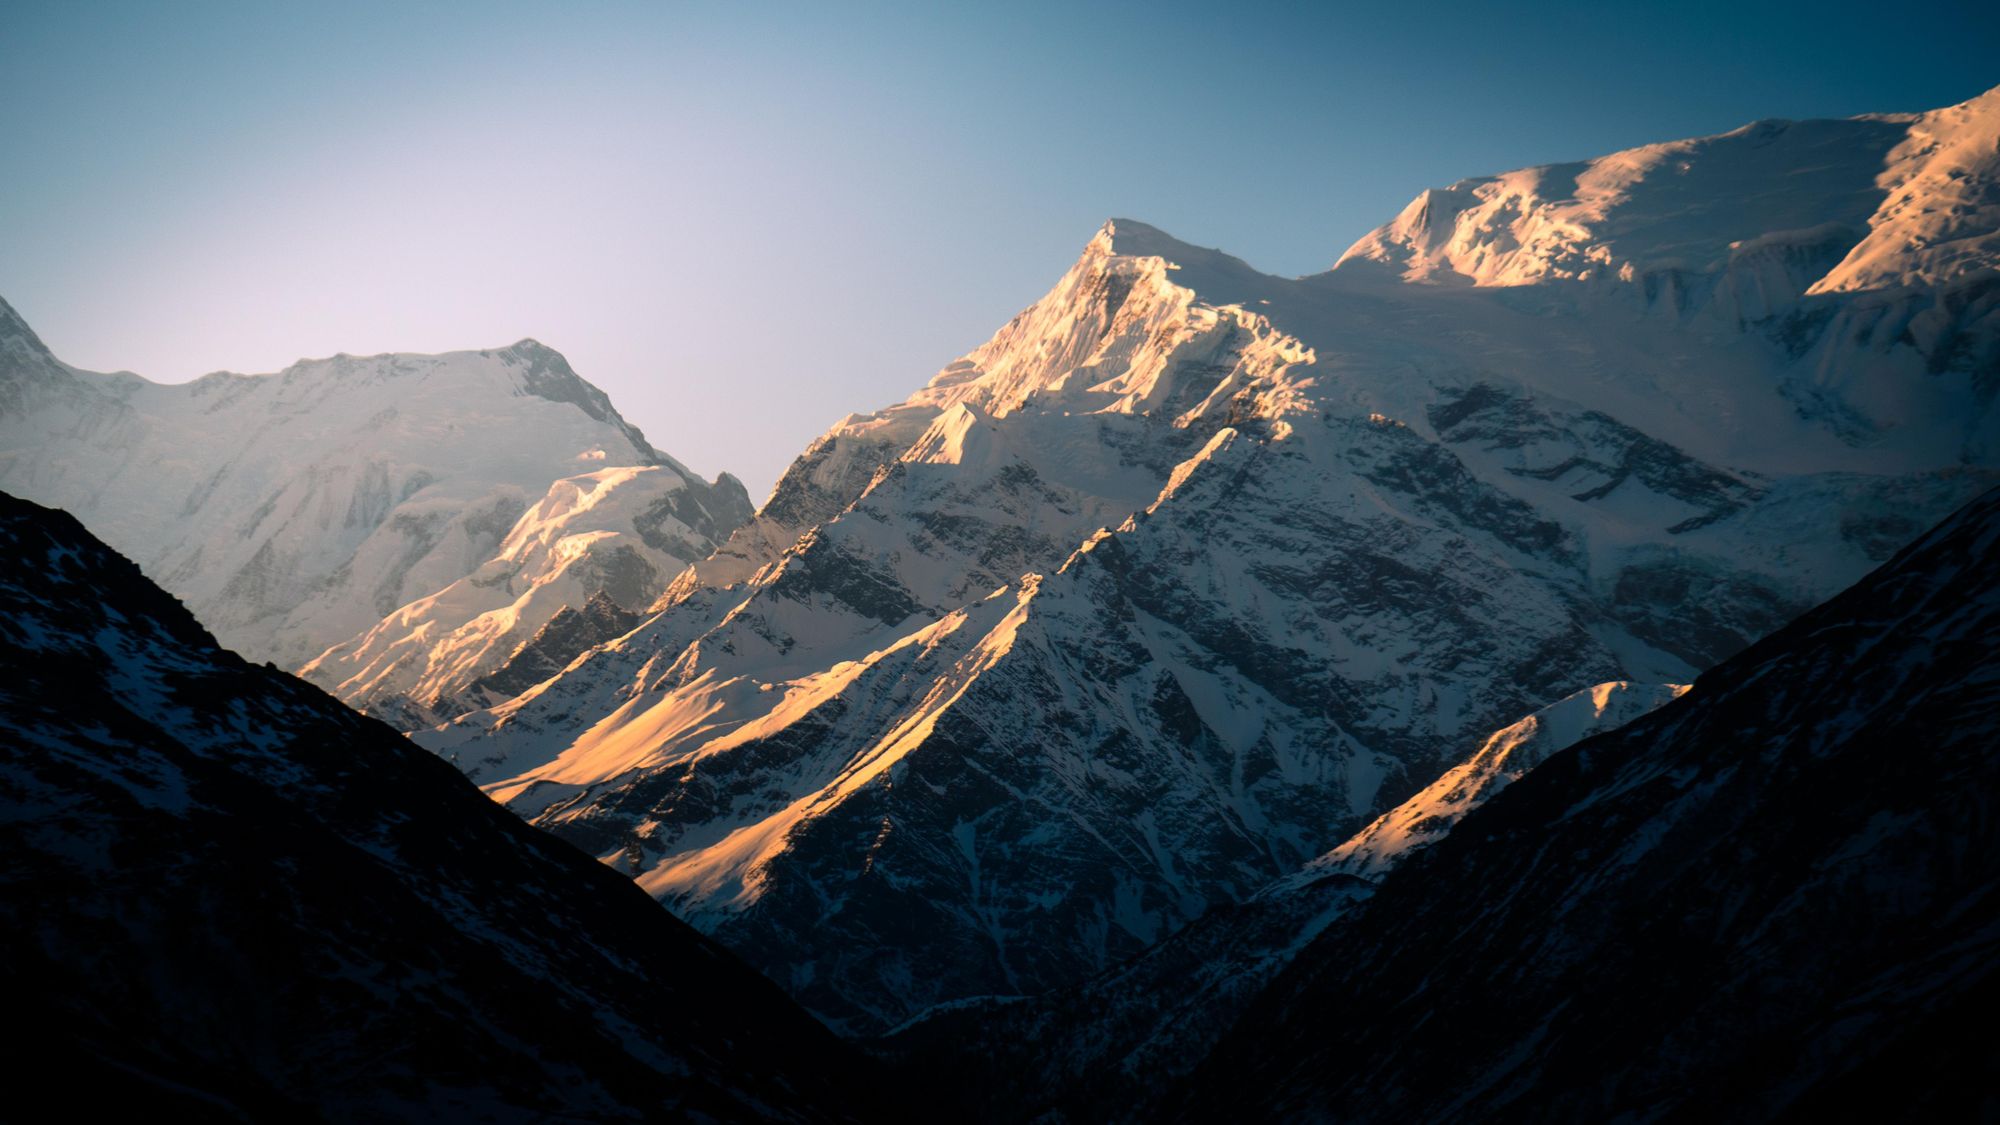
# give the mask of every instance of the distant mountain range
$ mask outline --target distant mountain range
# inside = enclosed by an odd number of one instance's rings
[[[69,511],[191,607],[230,649],[295,670],[337,644],[343,651],[323,664],[322,681],[356,680],[348,695],[362,702],[424,689],[467,668],[494,668],[553,614],[562,600],[604,589],[643,609],[687,562],[705,555],[751,515],[751,503],[734,477],[706,483],[657,450],[554,351],[530,339],[492,351],[311,359],[269,376],[216,373],[179,386],[82,371],[59,362],[12,308],[0,301],[0,489]],[[452,653],[384,655],[394,626],[383,618],[426,628],[425,645]]]

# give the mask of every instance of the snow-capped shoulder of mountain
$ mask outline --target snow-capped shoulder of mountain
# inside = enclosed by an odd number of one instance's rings
[[[1601,731],[1615,728],[1687,692],[1687,685],[1652,685],[1613,681],[1578,692],[1490,735],[1480,749],[1421,791],[1306,868],[1296,879],[1308,880],[1336,872],[1378,878],[1410,852],[1443,836],[1462,818],[1553,753]]]
[[[725,475],[707,483],[658,451],[555,351],[531,339],[504,348],[428,355],[391,354],[303,360],[276,374],[250,376],[220,372],[183,384],[157,384],[131,374],[101,375],[60,364],[11,308],[0,309],[0,488],[70,511],[191,606],[228,646],[292,668],[371,628],[387,613],[442,590],[489,562],[524,511],[561,479],[611,466],[653,466],[679,481],[705,517],[686,520],[690,555],[702,555],[748,517],[751,506],[739,483]]]
[[[2000,88],[1959,105],[1926,113],[1805,121],[1766,120],[1715,136],[1642,146],[1587,161],[1522,169],[1423,191],[1395,220],[1358,240],[1335,264],[1339,271],[1379,267],[1410,283],[1506,286],[1561,280],[1627,280],[1665,270],[1714,275],[1747,256],[1783,245],[1802,258],[1794,292],[1828,292],[1916,284],[1937,286],[1992,269],[2000,246]]]
[[[1868,235],[1852,248],[1839,264],[1813,285],[1812,292],[1839,292],[1900,286],[1939,285],[1968,276],[1990,273],[2000,261],[2000,86],[1962,104],[1918,115],[1910,120],[1905,139],[1890,152],[1877,184],[1889,193],[1868,221]]]
[[[518,518],[492,558],[444,589],[400,607],[363,634],[327,649],[299,672],[354,706],[410,727],[431,725],[487,700],[458,698],[478,680],[499,670],[561,610],[578,608],[600,595],[627,612],[647,609],[681,570],[714,549],[717,530],[748,517],[748,505],[662,465],[604,469],[554,482],[545,496]],[[712,511],[719,492],[724,504]]]

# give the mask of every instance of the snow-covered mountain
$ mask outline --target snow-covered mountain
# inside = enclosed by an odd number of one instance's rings
[[[514,698],[419,735],[504,802],[618,867],[848,1030],[879,1031],[939,1002],[1058,988],[1098,972],[1304,865],[1431,782],[1490,731],[1596,683],[1683,683],[1852,581],[2000,475],[2000,289],[1987,214],[1956,196],[1993,182],[2000,101],[1993,94],[1938,114],[1763,126],[1577,167],[1498,177],[1515,201],[1461,231],[1440,206],[1408,212],[1325,275],[1283,280],[1126,219],[1107,224],[1051,292],[901,405],[843,421],[804,453],[757,518],[670,588],[653,614]],[[1875,232],[1929,207],[1958,208],[1862,271],[1827,280]]]
[[[222,651],[183,606],[86,533],[72,517],[0,494],[0,939],[0,977],[13,1027],[7,1073],[48,1087],[10,1093],[9,1113],[117,1120],[143,1105],[147,1115],[187,1121],[817,1121],[893,1119],[867,1067],[760,976],[653,905],[626,880],[500,810],[449,767],[297,679]]]
[[[1982,1027],[2000,986],[2000,755],[2000,490],[1979,498],[1865,580],[1699,679],[1683,698],[1549,760],[1398,867],[1370,896],[1301,952],[1173,1100],[1175,1119],[1391,1121],[1826,1120],[1993,1120],[2000,1105],[1991,1077],[2000,1053]]]
[[[534,599],[529,588],[570,563],[587,561],[612,586],[637,592],[665,581],[644,576],[644,568],[673,570],[708,552],[751,514],[742,486],[727,475],[706,483],[654,449],[558,353],[530,339],[493,351],[310,359],[271,376],[216,373],[179,386],[82,371],[59,362],[12,309],[0,302],[0,489],[70,511],[192,608],[234,651],[296,669],[334,644],[372,637],[381,619],[424,599],[428,606],[401,615],[469,649],[468,630],[501,645],[529,639],[552,595],[573,596],[583,572]],[[526,547],[515,541],[557,517],[533,515],[616,482],[621,525],[583,517],[578,533],[621,531],[627,541],[586,550],[583,541]],[[384,673],[370,648],[370,686],[419,687],[418,674]],[[640,466],[650,473],[562,485],[555,482],[605,469]],[[518,626],[511,632],[479,614],[511,609]],[[492,596],[467,596],[460,581],[488,581]],[[498,578],[511,565],[532,573]]]
[[[1582,162],[1534,167],[1422,192],[1393,222],[1359,239],[1335,267],[1385,266],[1407,281],[1430,284],[1519,285],[1554,280],[1704,279],[1725,289],[1738,312],[1789,304],[1808,294],[1899,288],[1937,289],[1989,272],[2000,249],[2000,188],[1992,142],[2000,121],[2000,87],[1968,102],[1925,114],[1877,115],[1847,120],[1761,121],[1719,136],[1649,145]]]
[[[301,669],[301,674],[357,707],[408,727],[428,725],[491,700],[480,681],[502,670],[560,611],[578,612],[596,597],[627,613],[649,608],[677,575],[751,515],[740,489],[710,488],[667,464],[604,469],[559,481],[512,525],[491,559],[442,590],[397,609],[364,634],[331,647]]]

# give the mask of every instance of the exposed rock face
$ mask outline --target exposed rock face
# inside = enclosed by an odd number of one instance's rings
[[[269,376],[216,373],[183,385],[158,385],[133,375],[83,372],[58,361],[13,310],[0,301],[0,489],[70,511],[192,608],[234,650],[295,669],[406,607],[499,562],[523,513],[551,502],[553,483],[610,466],[651,466],[626,492],[648,492],[665,504],[652,530],[626,528],[652,565],[676,560],[652,585],[662,587],[687,560],[705,555],[750,516],[750,501],[733,477],[706,483],[656,450],[554,351],[532,340],[490,351],[311,359]],[[531,636],[536,620],[506,650]]]
[[[0,974],[21,1036],[11,1048],[17,1073],[62,1075],[65,1111],[87,1118],[143,1103],[185,1120],[880,1120],[867,1069],[763,978],[661,910],[621,877],[493,805],[453,770],[299,680],[222,651],[186,610],[65,515],[0,494],[0,851]]]
[[[2000,1108],[1990,1077],[1997,1058],[1991,1037],[1972,1032],[1995,997],[2000,953],[2000,847],[1993,807],[2000,784],[2000,565],[2000,491],[1983,496],[1854,587],[1701,677],[1683,699],[1543,764],[1389,875],[1372,895],[1306,948],[1244,1017],[1177,1102],[1189,1121],[1215,1113],[1277,1121],[1991,1118]]]
[[[1363,264],[1287,281],[1125,219],[1108,225],[1049,294],[903,404],[846,420],[806,452],[756,520],[671,586],[651,617],[525,693],[419,735],[518,811],[613,864],[846,1029],[879,1032],[936,1003],[1070,986],[1298,869],[1432,781],[1488,732],[1592,684],[1685,682],[1859,577],[1913,535],[1996,480],[1998,318],[1979,273],[1912,260],[1897,289],[1814,287],[1840,259],[1821,242],[1791,238],[1806,217],[1862,233],[1891,189],[1846,171],[1887,161],[1920,119],[1803,125],[1808,154],[1844,151],[1840,176],[1798,179],[1783,146],[1689,142],[1717,175],[1681,181],[1665,157],[1635,164],[1622,196],[1597,195],[1633,272],[1584,279],[1561,270],[1434,283]],[[1743,201],[1819,185],[1769,214],[1773,230],[1721,230],[1720,257],[1672,259],[1689,190],[1714,192],[1699,213],[1734,224]],[[1754,273],[1728,273],[1737,252],[1768,262]]]

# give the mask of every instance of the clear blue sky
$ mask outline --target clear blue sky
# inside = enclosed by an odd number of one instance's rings
[[[897,401],[1048,288],[1104,218],[1130,215],[1281,274],[1314,273],[1426,185],[1737,126],[1751,119],[1933,109],[2000,84],[2000,4],[1314,4],[419,4],[11,3],[0,27],[0,290],[70,363],[177,382],[214,369],[274,371],[300,356],[493,346],[531,335],[561,350],[663,448],[705,472],[736,471],[759,498],[803,444],[844,414]]]

